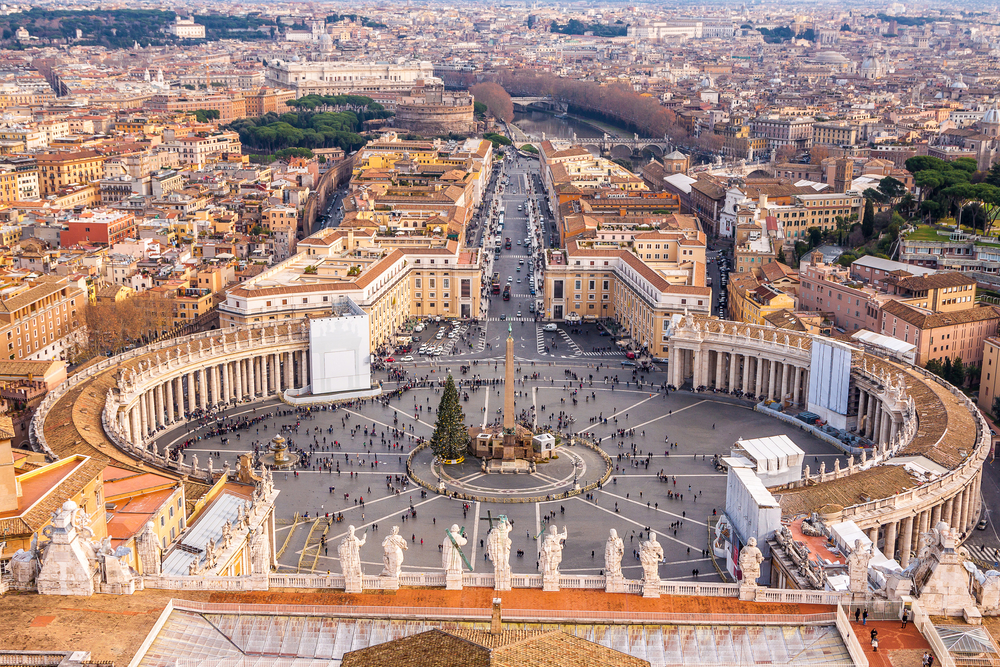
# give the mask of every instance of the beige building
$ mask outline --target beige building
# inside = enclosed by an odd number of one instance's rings
[[[410,316],[436,316],[467,319],[480,317],[481,261],[478,249],[462,249],[456,241],[417,245],[377,243],[374,234],[328,229],[300,241],[296,255],[229,290],[226,299],[219,306],[221,325],[226,326],[248,323],[269,323],[325,315],[336,298],[347,295],[369,315],[372,350],[391,344],[398,329]]]
[[[565,250],[549,250],[546,254],[546,270],[542,294],[544,318],[556,320],[593,320],[607,318],[615,320],[629,333],[637,348],[646,350],[654,357],[665,358],[671,316],[687,311],[709,315],[711,307],[711,288],[704,286],[704,264],[705,240],[703,232],[695,232],[689,236],[679,232],[652,232],[635,237],[635,251],[611,243],[571,241]]]

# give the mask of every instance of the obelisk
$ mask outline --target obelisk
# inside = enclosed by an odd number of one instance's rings
[[[503,460],[515,460],[516,431],[514,397],[515,389],[512,328],[509,322],[508,327],[508,338],[506,342],[504,399],[503,426]]]

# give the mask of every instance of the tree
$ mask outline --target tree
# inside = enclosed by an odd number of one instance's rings
[[[999,414],[1000,416],[1000,395],[994,398],[992,405],[992,414],[995,420]]]
[[[957,387],[961,387],[964,385],[966,377],[966,370],[961,358],[956,356],[951,366],[951,372],[950,377],[947,378],[950,383]]]
[[[945,357],[941,367],[941,377],[947,381],[949,381],[952,376],[952,361],[950,357]]]
[[[458,393],[453,378],[449,373],[439,404],[435,429],[430,441],[431,449],[437,457],[447,460],[458,460],[464,457],[468,443],[468,433],[465,423],[465,417],[461,409]]]
[[[808,229],[809,241],[810,247],[814,248],[820,245],[822,241],[822,231],[819,227],[813,226]]]
[[[489,113],[499,120],[509,122],[513,120],[513,105],[511,97],[503,87],[496,83],[484,82],[473,86],[469,88],[476,102],[485,104]]]
[[[862,233],[865,239],[870,239],[874,232],[874,220],[875,216],[874,211],[874,207],[872,199],[866,197],[864,213],[862,221]]]

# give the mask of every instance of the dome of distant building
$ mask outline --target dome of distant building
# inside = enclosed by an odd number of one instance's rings
[[[1000,109],[996,106],[994,106],[987,110],[980,123],[989,124],[993,124],[1000,125]]]
[[[956,78],[950,85],[951,88],[956,89],[968,89],[968,85],[964,82],[964,78],[962,74],[958,74]]]
[[[842,64],[847,62],[847,58],[838,52],[829,51],[825,51],[816,54],[814,58],[815,62],[834,64]]]

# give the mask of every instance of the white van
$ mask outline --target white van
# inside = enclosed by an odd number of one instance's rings
[[[557,325],[554,323],[547,323],[543,328],[544,331],[551,332],[557,331],[558,329]]]

